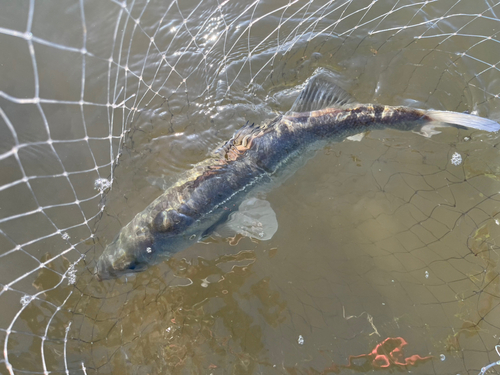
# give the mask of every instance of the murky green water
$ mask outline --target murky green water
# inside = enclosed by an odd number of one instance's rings
[[[1,154],[0,165],[1,302],[0,337],[4,346],[0,373],[173,374],[313,374],[405,371],[420,374],[476,374],[486,365],[499,359],[495,351],[500,336],[498,253],[500,226],[498,134],[449,128],[428,139],[412,132],[373,131],[360,140],[329,145],[282,185],[265,195],[277,215],[279,228],[272,240],[259,242],[248,238],[210,239],[176,255],[173,259],[127,279],[99,282],[92,275],[96,259],[120,229],[176,179],[176,175],[200,161],[248,121],[258,123],[288,110],[304,81],[320,66],[337,72],[340,85],[361,102],[474,112],[499,120],[498,21],[494,2],[446,1],[355,1],[349,2],[203,1],[118,3],[98,1],[62,3],[5,2],[8,16],[0,16],[0,44],[13,53],[0,61]],[[97,178],[113,180],[112,189],[100,192],[93,187]],[[24,33],[27,23],[33,35],[33,52]],[[451,163],[455,152],[463,158],[459,166]]]

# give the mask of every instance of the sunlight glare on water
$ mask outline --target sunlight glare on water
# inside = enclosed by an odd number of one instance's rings
[[[123,1],[82,0],[66,2],[0,1],[0,42],[5,53],[0,58],[0,337],[3,352],[0,363],[1,374],[159,374],[163,373],[310,374],[407,371],[416,374],[496,374],[500,331],[498,257],[500,206],[499,135],[465,129],[445,128],[430,138],[411,132],[380,130],[325,147],[282,185],[258,198],[277,215],[271,227],[261,231],[263,240],[241,236],[208,238],[147,271],[119,279],[100,282],[93,276],[95,261],[120,230],[183,172],[204,159],[247,122],[259,124],[289,110],[305,81],[320,67],[335,72],[339,85],[358,101],[473,113],[500,121],[498,26],[499,3],[491,0],[355,1]]]

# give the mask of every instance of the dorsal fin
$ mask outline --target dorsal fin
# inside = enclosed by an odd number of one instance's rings
[[[335,84],[335,78],[333,74],[327,71],[323,71],[310,78],[307,84],[295,101],[290,110],[290,112],[309,112],[326,108],[339,107],[353,102],[352,97],[344,90]]]

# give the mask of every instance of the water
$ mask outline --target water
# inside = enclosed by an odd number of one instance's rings
[[[0,15],[0,44],[11,53],[2,57],[0,74],[1,156],[0,163],[1,299],[0,336],[4,350],[0,373],[209,373],[268,374],[406,370],[419,374],[474,374],[499,359],[495,349],[500,333],[498,307],[499,170],[497,147],[499,136],[459,129],[446,129],[431,138],[388,130],[370,132],[360,142],[346,141],[323,149],[289,180],[265,196],[276,213],[280,228],[271,240],[259,242],[244,238],[207,240],[134,277],[99,283],[92,275],[95,260],[124,224],[151,202],[180,173],[201,160],[248,121],[259,123],[289,109],[300,85],[320,66],[337,72],[340,84],[359,101],[473,112],[499,120],[499,93],[496,3],[462,1],[419,2],[225,2],[101,2],[21,2],[0,4],[8,16]],[[386,362],[373,359],[375,350],[385,350]],[[406,360],[417,355],[416,367]]]

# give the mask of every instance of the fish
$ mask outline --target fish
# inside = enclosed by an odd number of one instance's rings
[[[261,124],[248,123],[234,134],[232,138],[213,152],[211,156],[180,176],[178,180],[121,229],[114,240],[108,244],[96,262],[95,273],[98,280],[107,280],[142,271],[171,257],[175,254],[210,236],[233,215],[247,198],[267,185],[273,187],[289,176],[304,164],[303,160],[328,143],[340,142],[351,136],[376,129],[392,128],[402,131],[423,131],[431,126],[431,135],[434,127],[450,126],[471,128],[496,133],[500,128],[496,121],[466,113],[418,109],[402,106],[392,106],[377,104],[359,104],[345,91],[337,85],[335,74],[324,70],[310,78],[289,111]]]

